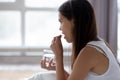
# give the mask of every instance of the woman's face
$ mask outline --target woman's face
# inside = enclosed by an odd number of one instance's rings
[[[72,36],[73,26],[74,28],[73,20],[69,20],[61,14],[59,12],[59,19],[60,25],[60,29],[62,32],[63,35],[64,33],[64,37],[68,43],[71,43],[73,41]]]

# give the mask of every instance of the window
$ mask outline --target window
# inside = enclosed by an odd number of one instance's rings
[[[0,49],[4,51],[3,48],[7,50],[11,49],[11,47],[14,51],[14,49],[18,50],[25,49],[29,47],[35,48],[39,49],[38,48],[44,49],[45,48],[49,48],[51,41],[53,37],[54,36],[60,34],[59,28],[58,15],[57,9],[61,3],[62,3],[66,0],[0,0],[0,36]],[[66,48],[68,44],[66,43],[64,39],[63,40],[64,45]]]
[[[65,1],[67,0],[58,0],[60,1],[56,0],[49,0],[51,1],[47,0],[25,0],[25,5],[26,7],[39,8],[43,8],[41,7],[48,8],[56,8]]]
[[[120,61],[120,0],[116,0],[118,1],[118,32],[117,30],[118,34],[118,58]]]
[[[21,38],[20,31],[21,27],[20,29],[21,20],[20,15],[21,15],[19,11],[0,11],[0,24],[1,22],[0,27],[1,25],[0,30],[0,46],[20,46],[21,44],[21,40],[20,42]]]
[[[0,0],[0,2],[15,2],[17,0]]]

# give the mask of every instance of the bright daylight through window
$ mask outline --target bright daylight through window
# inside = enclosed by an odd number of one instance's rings
[[[60,34],[59,27],[58,16],[57,9],[61,3],[63,3],[65,0],[29,0],[0,0],[0,36],[0,48],[5,47],[36,47],[45,48],[49,48],[51,41],[53,37],[54,36]],[[118,1],[118,57],[120,60],[120,30],[120,0],[116,0]],[[64,39],[63,38],[63,42],[65,47],[68,46],[68,45]]]
[[[15,2],[17,0],[0,0],[0,2]]]
[[[0,0],[0,36],[0,48],[15,48],[17,47],[21,49],[22,47],[22,49],[26,47],[39,48],[49,48],[49,47],[51,43],[52,38],[57,35],[61,33],[59,30],[59,29],[58,12],[57,10],[60,4],[64,2],[66,0],[50,0],[52,1],[46,0]],[[62,37],[65,48],[66,46],[67,48],[68,44]]]
[[[118,43],[118,56],[117,56],[120,62],[120,0],[116,0],[118,1],[118,29],[117,33],[118,31],[117,37],[118,35],[118,41],[117,39]]]

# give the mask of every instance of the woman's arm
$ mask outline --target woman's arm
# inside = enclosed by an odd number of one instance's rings
[[[64,69],[63,58],[63,47],[61,41],[61,35],[54,37],[52,41],[51,46],[50,46],[52,50],[55,55],[56,61],[56,72],[57,80],[66,80],[66,77]]]
[[[80,51],[74,63],[71,74],[70,75],[67,80],[84,80],[88,73],[91,69],[93,65],[92,61],[93,61],[91,56],[92,54],[90,53],[92,53],[90,49],[88,47],[84,47],[86,48],[82,49],[82,51]]]
[[[57,80],[84,80],[87,74],[93,66],[94,64],[92,63],[96,61],[93,60],[95,60],[93,56],[94,56],[93,51],[90,47],[85,47],[79,54],[76,60],[75,61],[72,71],[72,73],[68,76],[66,77],[64,69],[63,58],[63,48],[61,42],[61,36],[56,36],[58,37],[54,37],[54,38],[50,47],[51,47],[52,50],[55,55],[56,59],[56,72]]]

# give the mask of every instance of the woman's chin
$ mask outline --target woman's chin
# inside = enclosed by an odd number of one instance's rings
[[[72,41],[64,37],[65,40],[69,43],[73,42]]]

